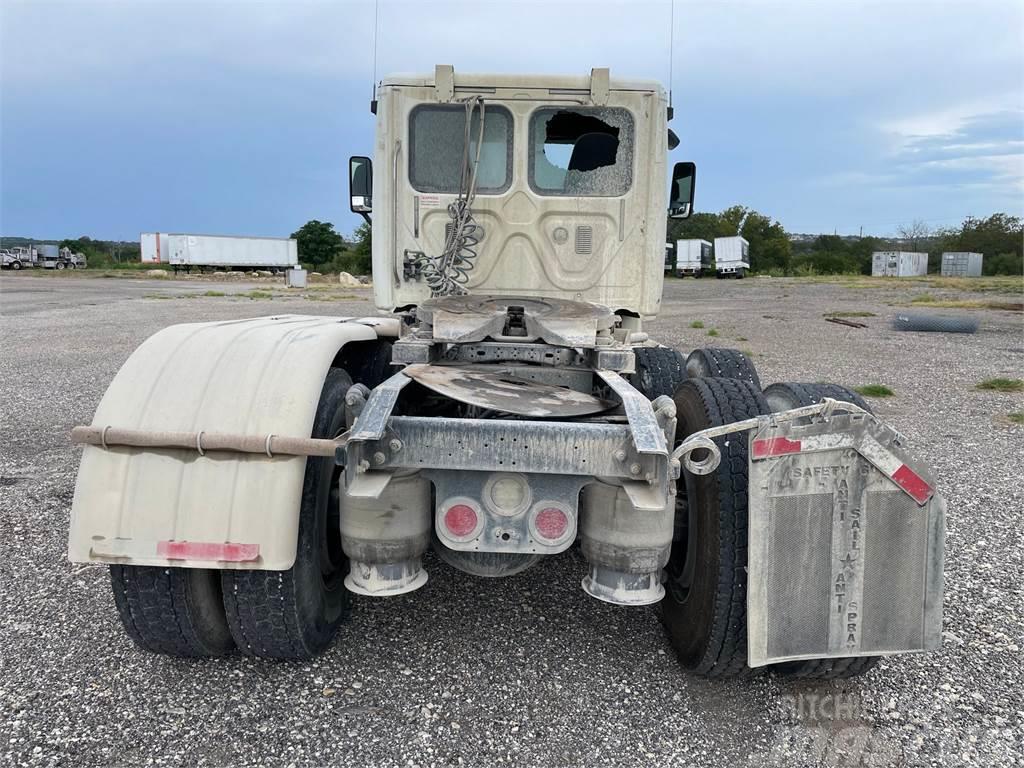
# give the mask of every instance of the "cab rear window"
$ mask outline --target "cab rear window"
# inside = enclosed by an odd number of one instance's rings
[[[416,191],[455,194],[459,192],[465,145],[466,108],[462,105],[422,105],[415,108],[410,115],[410,138],[409,171],[410,183]],[[505,191],[511,184],[512,162],[512,117],[508,110],[499,106],[486,105],[484,112],[484,128],[476,190],[478,194],[495,194]],[[475,158],[480,126],[480,111],[475,109],[470,129],[470,158]]]
[[[543,195],[586,196],[618,196],[628,191],[631,185],[634,138],[634,122],[628,110],[617,108],[576,108],[550,107],[535,111],[530,119],[529,180],[532,190]]]

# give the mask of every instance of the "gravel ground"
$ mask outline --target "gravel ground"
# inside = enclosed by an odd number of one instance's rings
[[[915,454],[934,468],[949,504],[946,573],[945,641],[940,653],[889,658],[861,680],[839,683],[796,683],[767,674],[747,681],[709,682],[686,675],[676,662],[653,609],[619,609],[588,598],[578,587],[585,565],[576,552],[554,557],[510,580],[477,580],[429,558],[430,583],[415,594],[383,601],[356,597],[356,612],[328,653],[309,664],[275,664],[239,657],[193,663],[139,652],[119,628],[104,567],[69,565],[64,555],[78,453],[66,440],[70,426],[88,422],[104,389],[126,357],[146,336],[175,321],[228,319],[269,313],[369,314],[367,290],[308,291],[301,298],[249,298],[253,284],[15,276],[0,278],[4,346],[1,361],[3,444],[0,471],[0,763],[15,765],[216,765],[516,766],[961,765],[1017,766],[1024,762],[1024,676],[1022,672],[1022,462],[1024,429],[1004,417],[1024,410],[1024,395],[974,390],[975,383],[991,377],[1022,377],[1024,341],[1020,314],[982,310],[978,335],[896,334],[885,319],[919,287],[768,279],[668,281],[664,315],[650,326],[653,337],[682,349],[713,344],[752,351],[763,382],[829,380],[850,385],[887,384],[896,396],[871,401],[877,412],[906,435]],[[824,323],[824,312],[873,311],[865,330]],[[213,286],[229,296],[203,296]]]

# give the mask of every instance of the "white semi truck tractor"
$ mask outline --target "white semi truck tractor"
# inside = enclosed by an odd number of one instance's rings
[[[385,317],[278,315],[248,320],[175,325],[157,333],[132,354],[109,387],[90,425],[74,428],[73,439],[84,445],[72,509],[70,559],[110,565],[114,601],[127,634],[144,650],[184,656],[215,656],[234,651],[269,659],[307,659],[327,649],[353,603],[430,589],[422,556],[431,548],[446,565],[480,577],[511,577],[578,544],[587,565],[579,574],[582,595],[636,611],[656,606],[683,668],[708,677],[735,676],[766,668],[806,678],[861,674],[882,655],[936,648],[940,639],[944,505],[929,473],[857,395],[837,385],[783,382],[763,388],[750,361],[735,350],[706,348],[686,354],[649,339],[644,327],[661,309],[666,216],[688,217],[693,204],[695,165],[670,163],[670,110],[665,91],[655,82],[611,79],[606,68],[581,76],[474,75],[439,65],[431,75],[386,77],[377,87],[375,156],[350,160],[351,209],[372,219],[375,302]]]

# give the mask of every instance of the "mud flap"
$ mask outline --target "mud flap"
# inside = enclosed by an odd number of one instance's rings
[[[877,655],[936,649],[940,645],[943,577],[944,505],[928,475],[904,452],[899,434],[867,413],[835,414],[813,423],[767,421],[749,434],[750,454],[748,574],[748,664],[752,667],[799,659]]]

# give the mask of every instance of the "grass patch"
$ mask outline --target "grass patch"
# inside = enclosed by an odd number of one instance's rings
[[[741,336],[737,336],[735,341],[745,342],[749,340],[748,338]]]
[[[1012,422],[1016,424],[1024,424],[1024,412],[1013,412],[1008,414],[1007,413],[1007,418]]]
[[[707,331],[707,335],[711,337],[716,337],[720,334],[719,333],[716,329],[712,328]]]
[[[225,292],[213,290],[210,290],[203,293],[202,296],[207,297],[222,297],[227,296]]]
[[[842,318],[873,317],[877,314],[869,311],[835,311],[833,312],[825,313],[823,317]]]
[[[873,397],[885,397],[894,396],[895,392],[887,386],[878,384],[870,384],[859,387],[855,387],[854,391],[864,396]]]
[[[169,294],[144,294],[143,298],[152,299],[164,300],[168,300],[178,298],[174,296]]]
[[[980,390],[987,390],[1003,392],[1018,392],[1024,390],[1024,382],[1020,379],[994,378],[980,382],[976,388]]]
[[[699,320],[695,320],[690,323],[690,328],[696,329],[700,329],[704,328],[704,323]]]
[[[259,290],[253,290],[233,295],[242,298],[248,298],[251,300],[268,300],[273,299],[274,296],[271,292]]]
[[[988,309],[1015,312],[1024,312],[1024,302],[1014,302],[972,299],[973,300],[953,300],[941,299],[925,294],[928,298],[926,300],[919,296],[911,300],[911,304],[925,304],[929,307],[936,308],[982,309]]]

